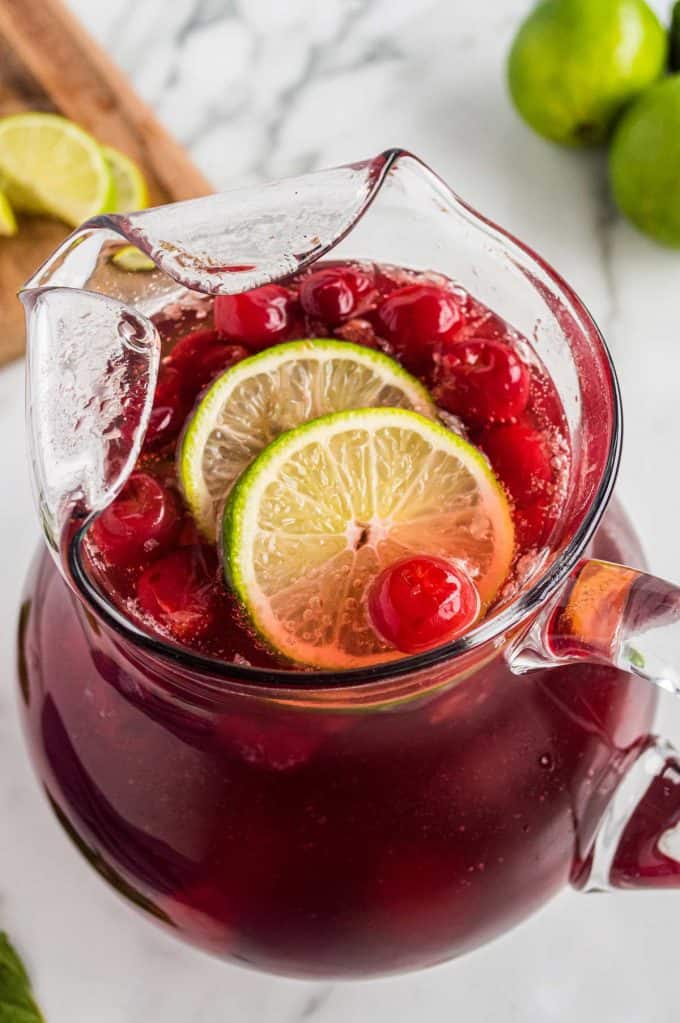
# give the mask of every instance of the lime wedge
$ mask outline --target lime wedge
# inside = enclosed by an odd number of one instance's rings
[[[444,556],[460,563],[474,579],[485,607],[493,600],[508,573],[515,543],[512,519],[506,495],[480,451],[446,428],[409,410],[374,408],[337,413],[304,424],[273,441],[248,468],[232,491],[223,516],[223,547],[225,574],[258,631],[273,648],[296,662],[327,669],[358,667],[402,656],[382,642],[367,617],[365,596],[370,583],[383,568],[412,553]]]
[[[11,237],[17,235],[18,227],[15,215],[7,197],[4,193],[0,192],[0,236],[5,237]]]
[[[111,262],[120,269],[130,272],[148,272],[156,269],[156,264],[148,256],[135,246],[131,245],[126,245],[117,250],[111,258]]]
[[[113,147],[103,146],[102,151],[112,176],[114,193],[110,212],[125,213],[148,207],[149,197],[146,181],[139,167],[125,154]],[[127,272],[149,272],[156,269],[155,263],[135,246],[127,245],[117,250],[110,260],[118,268]]]
[[[139,167],[126,155],[113,147],[103,146],[102,151],[113,179],[115,197],[110,212],[123,213],[143,209],[148,205],[149,197],[146,181]]]
[[[343,341],[312,339],[281,344],[240,362],[223,374],[208,390],[189,421],[178,451],[179,478],[185,498],[202,532],[214,541],[222,506],[234,482],[253,459],[278,435],[316,417],[347,409],[380,406],[400,407],[414,410],[434,419],[436,410],[425,388],[395,361],[382,353]]]
[[[43,113],[27,113],[9,116],[0,120],[0,182],[10,202],[17,210],[54,216],[72,226],[77,226],[83,221],[110,208],[112,195],[112,176],[100,147],[92,137],[77,125],[58,115]]]

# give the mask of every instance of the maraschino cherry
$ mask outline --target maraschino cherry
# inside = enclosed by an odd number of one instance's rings
[[[329,267],[315,272],[302,280],[300,287],[300,302],[305,312],[310,316],[319,319],[332,326],[336,325],[365,311],[377,293],[372,278],[369,274],[355,267]]]
[[[379,333],[390,343],[399,359],[407,369],[418,375],[429,375],[433,366],[433,355],[444,343],[452,340],[464,324],[464,315],[460,302],[452,292],[438,285],[426,284],[414,284],[392,291],[378,308],[376,320]]]
[[[201,391],[219,375],[231,366],[244,358],[249,354],[245,347],[225,342],[216,330],[202,329],[188,334],[177,342],[165,360],[165,365],[181,374],[182,389],[188,401],[192,403]]]
[[[140,577],[137,584],[137,597],[141,610],[155,622],[166,628],[178,639],[188,642],[205,632],[211,625],[214,617],[216,596],[214,582],[217,563],[214,549],[207,547],[197,548],[179,548],[151,564]]]
[[[91,534],[94,542],[106,561],[112,564],[127,565],[149,554],[156,553],[174,539],[179,525],[178,502],[174,493],[161,485],[159,481],[146,472],[133,472],[118,496],[99,516],[92,525]]]
[[[406,653],[419,653],[460,636],[473,624],[480,612],[480,598],[474,583],[463,569],[442,558],[433,556],[414,556],[399,561],[389,566],[375,579],[368,593],[368,610],[373,627],[389,644]]]
[[[439,406],[463,419],[469,426],[483,426],[488,424],[512,422],[525,411],[529,398],[530,380],[528,370],[518,355],[507,345],[496,341],[476,339],[451,344],[439,357],[436,373],[434,396]]]
[[[513,424],[495,426],[482,432],[480,443],[492,466],[512,497],[517,507],[524,507],[547,494],[553,477],[550,452],[543,434],[529,424],[521,422]]]
[[[214,304],[214,314],[215,326],[221,337],[232,343],[241,345],[253,352],[281,342],[288,338],[296,319],[297,304],[291,293],[281,285],[269,284],[240,294],[216,296]]]

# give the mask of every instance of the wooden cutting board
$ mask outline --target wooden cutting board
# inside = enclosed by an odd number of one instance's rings
[[[101,142],[115,146],[133,158],[147,177],[152,205],[210,194],[213,189],[185,152],[163,128],[146,105],[137,96],[126,79],[59,0],[0,0],[0,116],[27,110],[56,111],[78,122]],[[46,218],[23,217],[17,238],[0,238],[0,365],[21,354],[24,348],[23,314],[16,291],[69,232],[70,228]]]

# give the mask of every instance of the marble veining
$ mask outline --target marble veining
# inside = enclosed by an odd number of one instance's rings
[[[678,475],[678,288],[680,257],[648,243],[617,217],[607,196],[605,156],[562,151],[534,137],[513,114],[504,87],[503,62],[514,28],[530,0],[212,0],[69,0],[75,12],[131,77],[139,90],[220,189],[369,156],[391,145],[405,146],[423,157],[468,200],[531,244],[558,268],[592,308],[615,354],[627,412],[626,450],[619,489],[633,514],[655,570],[680,581],[680,544],[677,539]],[[0,371],[0,429],[4,438],[0,512],[4,540],[0,591],[2,679],[0,690],[0,920],[26,956],[49,1023],[181,1023],[345,1023],[349,1020],[444,1023],[459,1018],[475,1023],[567,1023],[669,1023],[677,1018],[676,945],[679,895],[656,893],[593,899],[567,892],[521,928],[467,959],[423,974],[358,984],[302,983],[267,977],[216,962],[139,922],[82,864],[54,824],[30,771],[19,734],[13,691],[14,625],[21,583],[37,537],[22,444],[22,366]],[[680,705],[664,699],[660,728],[680,733]],[[652,5],[666,16],[671,2],[660,0]]]

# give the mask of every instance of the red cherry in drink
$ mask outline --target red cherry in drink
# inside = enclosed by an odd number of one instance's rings
[[[179,340],[165,360],[165,365],[179,372],[181,376],[182,388],[187,400],[193,402],[200,391],[225,370],[248,355],[248,351],[243,346],[226,343],[216,330],[206,329],[192,332]]]
[[[159,370],[153,404],[146,432],[144,444],[146,448],[159,448],[173,440],[179,433],[190,407],[184,394],[182,377],[177,369],[162,362]]]
[[[150,565],[140,577],[137,586],[137,597],[141,610],[155,622],[168,629],[176,638],[188,643],[208,629],[213,621],[216,605],[216,581],[217,560],[213,548],[205,546],[197,548],[179,548]]]
[[[373,583],[368,594],[368,607],[370,618],[377,632],[389,643],[405,653],[417,653],[453,639],[470,627],[479,615],[480,599],[476,587],[465,571],[443,558],[431,556],[415,556],[401,560],[383,570]]]
[[[320,319],[332,327],[366,310],[376,293],[371,276],[358,268],[350,267],[331,267],[319,270],[302,280],[300,287],[300,302],[307,315]]]
[[[392,270],[374,264],[372,267],[372,274],[375,285],[380,295],[383,299],[400,288],[405,286],[404,271]]]
[[[391,344],[398,358],[413,373],[423,375],[431,369],[433,354],[444,343],[452,340],[463,325],[464,317],[460,302],[451,292],[437,285],[413,284],[393,291],[379,306],[377,314],[377,325],[379,333]]]
[[[525,507],[539,499],[549,496],[553,477],[550,451],[545,437],[540,431],[525,422],[492,427],[484,431],[480,440],[481,447],[487,455],[494,470],[519,508]]]
[[[527,368],[518,355],[508,346],[497,341],[474,339],[452,344],[442,353],[437,365],[434,392],[435,400],[445,410],[461,417],[468,425],[475,426],[513,421],[524,412],[528,402],[530,389],[530,376]]]
[[[152,476],[143,472],[133,472],[120,493],[108,507],[100,514],[91,527],[90,535],[99,552],[109,564],[125,566],[165,546],[174,538],[179,525],[178,502],[173,492],[165,488]]]
[[[257,351],[285,340],[289,336],[296,319],[296,302],[288,289],[272,283],[240,294],[217,296],[214,303],[214,316],[216,329],[223,338],[233,343],[242,345],[250,351]]]
[[[478,338],[484,340],[495,340],[511,344],[513,337],[507,322],[486,307],[481,305],[474,300],[470,300],[467,313],[466,338]]]

